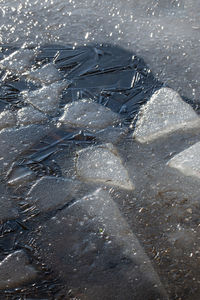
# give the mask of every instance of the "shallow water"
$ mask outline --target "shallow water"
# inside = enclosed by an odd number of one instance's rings
[[[92,1],[70,1],[64,3],[60,1],[20,1],[0,1],[1,56],[0,112],[7,111],[10,122],[1,114],[0,120],[1,158],[1,213],[0,268],[2,268],[0,290],[0,299],[83,299],[200,299],[199,250],[199,179],[185,175],[166,165],[172,157],[199,141],[200,135],[199,127],[179,130],[143,144],[132,138],[139,110],[162,85],[174,88],[198,113],[199,105],[199,27],[199,5],[194,1],[144,1],[126,2],[112,1],[108,3]],[[69,105],[75,101],[74,112],[83,109],[83,119],[78,115],[75,123],[66,118]],[[95,117],[93,108],[77,108],[85,97],[99,106],[100,117]],[[2,60],[23,45],[26,50],[22,50],[16,59]],[[43,67],[48,71],[35,72],[35,68]],[[102,110],[103,105],[107,107],[105,114]],[[3,275],[8,267],[8,274]]]

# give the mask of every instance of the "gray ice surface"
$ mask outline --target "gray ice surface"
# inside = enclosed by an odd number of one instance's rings
[[[50,129],[48,126],[30,125],[28,126],[17,129],[4,129],[0,131],[0,146],[1,144],[0,151],[0,173],[9,168],[10,164],[24,151],[27,149],[36,142],[38,141],[48,133]]]
[[[23,166],[18,166],[14,168],[13,168],[8,172],[7,177],[7,181],[10,186],[15,186],[20,187],[18,186],[23,185],[30,181],[34,180],[36,176],[35,175],[33,171],[27,167]]]
[[[118,127],[110,126],[106,128],[95,132],[95,135],[97,138],[98,139],[104,143],[110,143],[114,144],[119,142],[120,140],[126,136],[128,132],[128,128],[126,127]]]
[[[31,66],[31,64],[35,55],[35,53],[33,50],[25,49],[21,48],[21,49],[14,52],[0,61],[0,68],[5,69],[9,71],[11,71],[15,73],[20,73],[24,71]]]
[[[5,110],[0,113],[0,130],[8,127],[14,127],[16,124],[16,116],[14,112],[7,110]]]
[[[27,125],[40,123],[44,123],[48,119],[46,115],[38,110],[31,106],[26,106],[17,111],[17,120],[19,125]]]
[[[0,185],[0,223],[9,220],[17,218],[19,215],[18,211],[14,202],[15,201],[12,201],[10,196],[6,190],[5,185],[4,187],[1,183]]]
[[[19,250],[7,255],[1,262],[0,260],[0,289],[4,289],[9,288],[18,287],[23,284],[31,281],[35,279],[37,275],[37,271],[36,270],[29,262],[28,258],[26,254],[23,250]]]
[[[105,128],[110,125],[113,125],[120,122],[120,120],[119,116],[108,108],[91,100],[87,99],[83,99],[83,100],[76,101],[65,105],[64,110],[64,112],[59,121],[70,127],[76,127],[94,129],[100,129]]]
[[[107,299],[115,299],[117,294],[117,299],[167,299],[165,291],[156,272],[152,266],[150,261],[141,246],[136,237],[132,232],[109,193],[101,189],[99,189],[94,192],[85,196],[57,214],[45,223],[43,227],[35,232],[36,243],[38,246],[40,256],[44,262],[51,266],[62,279],[67,282],[69,288],[79,288],[83,294],[84,299],[94,299],[98,300]]]
[[[24,100],[40,111],[49,114],[55,115],[59,107],[59,102],[61,91],[68,87],[69,83],[66,79],[66,81],[53,83],[47,86],[45,86],[40,89],[28,92],[28,91],[24,92],[23,94]]]
[[[167,165],[178,170],[187,176],[193,176],[200,179],[200,142],[198,142],[193,145],[185,150],[176,155],[171,159],[168,161]]]
[[[153,94],[149,101],[141,108],[136,125],[136,128],[134,132],[133,137],[140,142],[149,142],[179,129],[185,129],[192,128],[197,126],[200,127],[200,119],[199,117],[189,104],[185,103],[181,98],[177,92],[171,89],[167,88],[161,88]]]
[[[111,144],[105,144],[98,146],[94,146],[78,151],[77,154],[78,156],[76,165],[77,173],[78,177],[83,180],[87,181],[103,183],[103,184],[117,186],[129,190],[133,190],[134,186],[129,177],[127,171],[123,165],[122,161],[113,145]]]
[[[32,70],[26,73],[27,78],[39,82],[43,84],[50,84],[61,79],[61,75],[53,63],[49,63],[35,70]]]
[[[45,176],[38,180],[31,188],[27,195],[27,202],[31,205],[36,207],[39,211],[44,212],[51,210],[54,210],[67,204],[76,197],[78,197],[81,185],[79,181],[68,179]]]

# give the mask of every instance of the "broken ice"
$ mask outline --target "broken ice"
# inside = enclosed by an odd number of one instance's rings
[[[1,262],[0,260],[0,289],[12,288],[33,280],[37,276],[37,272],[35,268],[29,264],[29,262],[28,258],[26,254],[23,250],[19,250],[7,255]]]
[[[91,100],[87,99],[83,99],[83,100],[76,101],[65,105],[63,114],[59,120],[62,123],[70,127],[77,127],[95,129],[101,129],[113,124],[119,123],[120,119],[119,116],[108,108]]]
[[[0,130],[8,127],[14,127],[16,124],[16,116],[14,112],[8,110],[4,110],[4,111],[0,113]]]
[[[17,218],[19,215],[19,214],[14,202],[11,200],[10,195],[6,192],[6,188],[1,183],[0,185],[0,224],[5,221]]]
[[[96,182],[117,186],[125,189],[132,190],[135,188],[129,178],[127,171],[123,165],[121,160],[115,148],[110,144],[105,144],[100,146],[94,146],[81,150],[77,153],[78,157],[76,166],[77,170],[77,174],[82,180]]]
[[[139,114],[138,120],[136,124],[136,128],[133,136],[137,140],[142,143],[151,141],[155,139],[171,132],[175,131],[179,129],[185,129],[197,126],[200,126],[200,120],[198,116],[189,104],[185,103],[181,98],[178,93],[171,89],[167,88],[162,88],[154,93],[150,100],[144,105]]]
[[[122,216],[116,204],[107,192],[101,189],[99,189],[94,192],[82,198],[58,213],[44,224],[39,231],[35,233],[36,243],[38,245],[39,253],[45,263],[51,267],[62,279],[66,281],[69,287],[82,289],[84,299],[115,299],[116,295],[121,299],[167,299],[165,291],[156,272],[153,268],[149,259],[145,253],[137,239]]]
[[[8,70],[17,73],[25,71],[28,67],[30,67],[32,61],[35,55],[35,53],[33,50],[25,49],[21,48],[21,49],[14,52],[0,61],[0,68]]]
[[[69,83],[68,81],[64,81],[60,82],[56,82],[51,84],[52,85],[45,86],[40,89],[28,92],[29,91],[23,92],[23,94],[24,100],[40,111],[49,114],[56,114],[57,111],[59,107],[59,101],[60,95],[62,90],[68,87]]]
[[[42,123],[46,121],[47,121],[47,116],[43,113],[34,108],[35,107],[30,106],[26,106],[17,111],[17,115],[18,123],[21,125],[26,125],[33,124]]]
[[[40,179],[33,185],[28,193],[27,198],[28,203],[35,206],[38,210],[43,212],[61,207],[69,202],[76,196],[78,196],[80,189],[81,183],[77,181],[69,179],[60,178],[45,176]]]
[[[197,178],[200,178],[200,142],[198,142],[193,145],[180,153],[176,155],[171,159],[169,161],[167,164],[169,166],[178,170],[187,176],[193,176]]]
[[[53,63],[48,63],[50,64],[47,64],[38,69],[34,70],[31,71],[25,74],[28,78],[39,82],[43,84],[48,84],[52,83],[61,79],[61,76],[59,72]]]

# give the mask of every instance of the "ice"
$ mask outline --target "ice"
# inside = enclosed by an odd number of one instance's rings
[[[93,129],[101,129],[106,127],[120,122],[120,119],[118,115],[106,107],[91,100],[87,99],[82,100],[67,104],[64,108],[64,113],[59,120],[62,124],[63,123],[68,126],[75,127],[79,127]]]
[[[31,72],[26,73],[26,75],[29,79],[37,81],[43,84],[50,84],[61,79],[61,75],[60,73],[57,69],[53,63],[49,63],[38,69],[30,71]]]
[[[68,87],[69,83],[67,80],[65,81],[53,83],[51,85],[45,86],[40,89],[33,91],[27,92],[27,91],[23,93],[23,96],[26,102],[27,102],[37,109],[44,113],[51,114],[55,115],[56,114],[59,107],[59,101],[60,95],[62,90]]]
[[[21,49],[14,52],[0,61],[0,68],[8,70],[16,73],[20,73],[24,71],[31,66],[32,61],[35,55],[35,53],[33,50],[25,49],[21,48]]]
[[[101,189],[99,189],[94,192],[82,198],[63,210],[47,221],[35,235],[40,255],[45,263],[52,269],[66,282],[69,288],[81,290],[84,299],[115,299],[117,294],[117,299],[167,299],[166,293],[157,274],[153,268],[149,259],[135,236],[122,216],[116,204],[107,192]]]
[[[10,198],[10,196],[7,192],[5,187],[1,184],[0,185],[0,223],[5,221],[17,218],[19,215],[18,211],[15,205]]]
[[[124,189],[133,190],[134,186],[130,180],[127,171],[123,165],[121,160],[115,148],[110,144],[106,144],[99,146],[94,146],[81,150],[77,152],[77,157],[78,155],[76,166],[77,170],[77,174],[80,179],[87,181],[103,183],[107,185],[112,185],[117,186]]]
[[[18,124],[23,125],[35,124],[40,123],[44,123],[48,119],[46,115],[38,110],[31,106],[26,106],[18,110],[17,114]]]
[[[110,127],[106,128],[96,132],[95,135],[99,140],[105,143],[110,143],[114,144],[119,142],[120,140],[126,136],[128,132],[128,128],[122,127]]]
[[[200,126],[200,120],[198,116],[189,104],[185,103],[181,98],[178,93],[169,88],[162,88],[155,92],[149,101],[144,105],[139,114],[137,123],[135,131],[133,135],[135,139],[142,143],[151,141],[179,129],[185,129],[192,128],[196,126]]]
[[[0,289],[3,289],[16,287],[23,284],[31,281],[35,279],[37,275],[37,271],[34,267],[30,265],[28,258],[26,254],[23,250],[19,250],[7,255],[0,263]]]
[[[36,207],[40,211],[44,212],[58,208],[63,206],[70,202],[75,196],[77,197],[80,190],[81,184],[79,181],[68,179],[45,176],[40,179],[33,185],[28,193],[27,198],[28,203]]]
[[[185,150],[176,155],[171,159],[168,161],[167,165],[178,170],[187,176],[193,176],[197,178],[200,178],[200,142],[198,142],[193,145]]]
[[[8,175],[7,176],[7,181],[9,185],[14,186],[16,186],[15,185],[19,187],[19,186],[28,182],[35,179],[36,176],[35,176],[34,172],[29,169],[28,167],[22,166],[17,166],[16,168],[12,168]]]
[[[16,124],[16,116],[14,112],[8,110],[4,110],[4,111],[0,113],[0,130],[8,127],[14,127]]]
[[[17,129],[4,129],[0,131],[0,146],[1,144],[0,151],[0,173],[9,168],[9,166],[23,151],[27,149],[37,141],[48,133],[50,129],[48,126],[31,125],[29,126],[24,127]]]

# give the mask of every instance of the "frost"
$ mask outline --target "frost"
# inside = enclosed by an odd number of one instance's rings
[[[30,281],[34,279],[37,275],[37,272],[35,268],[29,264],[28,258],[25,252],[21,250],[18,250],[6,256],[0,263],[0,289],[12,288]]]
[[[185,103],[181,98],[178,93],[168,88],[162,88],[154,93],[150,100],[144,105],[140,112],[136,127],[133,137],[140,142],[148,142],[171,132],[175,131],[179,129],[184,129],[191,128],[196,126],[200,126],[200,120],[198,116],[189,104]]]
[[[176,155],[171,159],[169,161],[167,164],[169,166],[178,170],[187,176],[193,176],[199,178],[200,178],[200,155],[199,157],[200,149],[200,142],[199,142],[197,143],[196,143],[187,149]]]
[[[74,103],[67,104],[64,108],[64,113],[60,119],[58,120],[62,123],[63,123],[68,126],[74,127],[78,127],[94,129],[99,129],[107,127],[107,126],[119,123],[120,119],[119,116],[108,108],[91,100],[85,99],[82,100],[73,102]]]
[[[46,121],[47,121],[47,116],[41,112],[37,110],[31,106],[26,106],[19,110],[17,114],[18,122],[21,125],[26,125],[33,124],[42,123]]]
[[[86,181],[101,182],[105,184],[117,186],[125,189],[132,190],[135,188],[129,178],[127,170],[125,169],[119,156],[118,155],[116,150],[112,144],[105,144],[105,145],[89,147],[85,149],[78,152],[77,166],[77,175],[82,179]]]
[[[25,71],[28,67],[30,67],[32,61],[35,55],[35,53],[33,50],[25,49],[22,48],[22,49],[16,51],[12,53],[12,54],[0,61],[0,68],[6,69],[10,71],[18,73],[21,72]]]
[[[69,83],[68,81],[64,81],[62,82],[58,82],[50,84],[52,85],[44,86],[43,88],[33,91],[29,92],[25,92],[24,91],[23,96],[26,102],[27,102],[37,109],[45,113],[51,114],[55,115],[59,107],[59,102],[60,94],[62,90],[68,87]]]
[[[34,70],[31,71],[25,74],[28,78],[33,80],[38,81],[44,84],[48,84],[52,83],[61,79],[61,75],[53,63],[49,63],[38,69]]]

